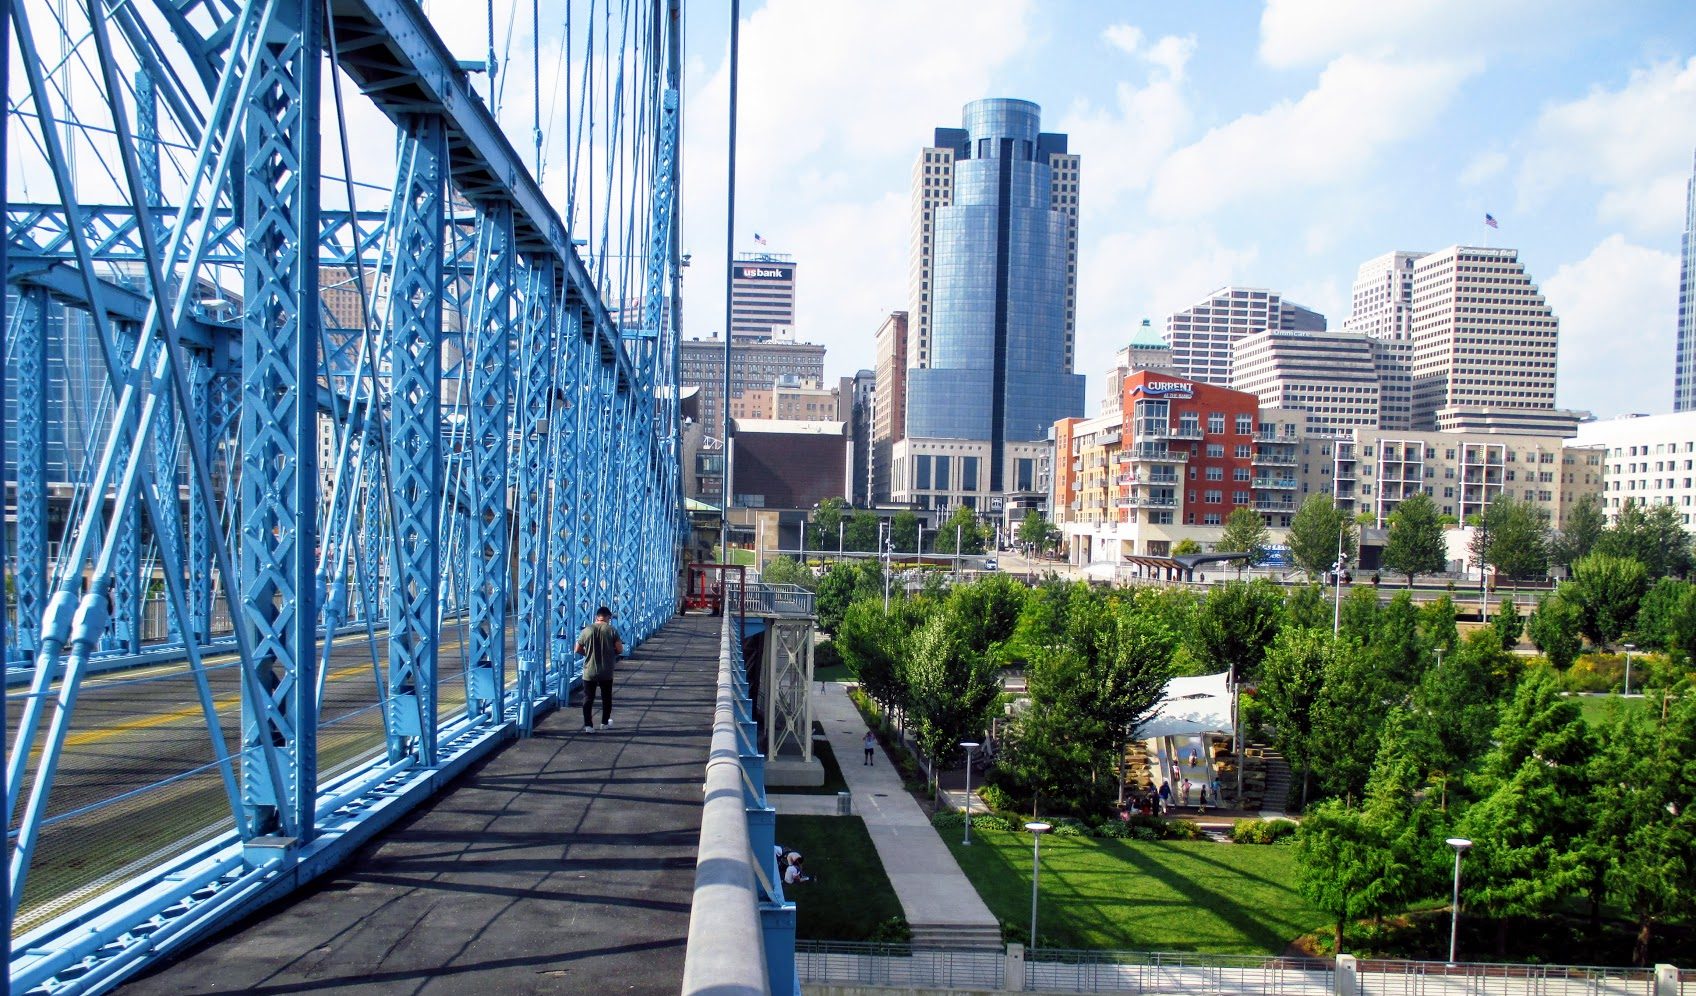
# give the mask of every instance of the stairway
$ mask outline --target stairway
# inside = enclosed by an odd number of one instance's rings
[[[1263,811],[1269,811],[1281,814],[1286,813],[1292,780],[1291,770],[1286,760],[1273,748],[1265,747],[1262,755],[1265,773],[1265,789],[1262,805]]]
[[[945,950],[953,951],[966,950],[1004,950],[1004,944],[999,926],[991,924],[970,925],[958,924],[915,924],[911,924],[911,944],[914,949]]]

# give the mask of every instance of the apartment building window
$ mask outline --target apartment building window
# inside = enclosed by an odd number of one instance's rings
[[[934,472],[935,490],[944,491],[951,489],[949,483],[952,458],[939,456],[934,458],[935,462]]]
[[[1253,417],[1245,414],[1240,414],[1235,417],[1236,434],[1243,435],[1250,435],[1253,431]]]
[[[960,491],[979,491],[979,458],[974,456],[962,457]]]
[[[1221,516],[1217,513],[1206,513],[1203,518],[1203,524],[1211,526],[1217,526],[1221,524]]]
[[[1225,454],[1223,444],[1211,443],[1206,446],[1206,455],[1210,458],[1223,458]]]
[[[1221,413],[1210,413],[1208,417],[1208,431],[1211,435],[1225,432],[1225,416]]]
[[[1223,481],[1223,468],[1215,466],[1206,468],[1206,479],[1210,481]]]
[[[1245,491],[1235,491],[1233,494],[1233,503],[1239,505],[1245,505],[1249,504],[1251,500],[1250,493]]]
[[[1249,468],[1241,467],[1237,467],[1233,469],[1233,480],[1239,482],[1248,482],[1251,478],[1251,472]]]
[[[1223,499],[1221,490],[1207,490],[1204,494],[1204,502],[1208,504],[1221,504]]]
[[[1235,455],[1237,459],[1251,459],[1253,454],[1252,446],[1247,444],[1240,444],[1235,447]]]
[[[922,455],[915,457],[915,490],[929,490],[931,486],[931,457]]]

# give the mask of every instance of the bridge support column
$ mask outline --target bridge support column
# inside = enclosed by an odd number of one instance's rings
[[[470,378],[471,513],[466,564],[470,593],[470,627],[467,708],[471,717],[492,724],[502,721],[506,686],[506,607],[509,575],[507,493],[508,461],[508,412],[511,390],[511,314],[514,274],[513,217],[511,203],[497,202],[483,206],[476,287],[478,318]]]
[[[517,647],[517,713],[521,735],[530,735],[534,700],[544,691],[550,600],[547,512],[549,401],[552,394],[553,365],[549,341],[553,326],[554,270],[550,259],[535,259],[530,261],[522,311],[521,346],[518,357],[521,369],[517,411],[519,463],[517,497],[518,571],[516,639]]]
[[[762,903],[759,908],[770,991],[775,994],[780,993],[788,994],[796,991],[795,947],[796,921],[796,908],[793,902]]]

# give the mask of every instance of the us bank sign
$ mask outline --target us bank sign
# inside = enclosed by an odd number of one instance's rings
[[[1152,398],[1177,399],[1188,399],[1193,398],[1193,385],[1183,382],[1152,381],[1132,387],[1132,395],[1139,393]]]

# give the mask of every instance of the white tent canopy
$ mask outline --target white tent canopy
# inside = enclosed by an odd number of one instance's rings
[[[1141,739],[1206,735],[1230,736],[1233,731],[1232,707],[1228,671],[1210,675],[1174,678],[1168,684],[1163,698],[1153,715],[1137,728],[1137,737]]]

